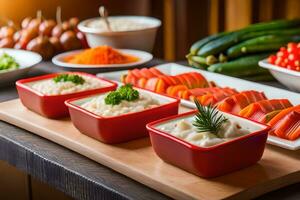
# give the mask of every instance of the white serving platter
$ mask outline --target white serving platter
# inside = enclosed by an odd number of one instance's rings
[[[27,74],[30,69],[42,61],[42,57],[37,53],[29,51],[5,48],[0,48],[0,55],[2,55],[2,53],[6,53],[14,58],[16,61],[20,66],[18,69],[6,71],[7,72],[0,72],[0,84],[2,85],[11,83],[23,77]]]
[[[174,75],[193,71],[198,72],[205,76],[209,81],[214,81],[218,86],[225,87],[230,87],[234,88],[239,91],[248,90],[255,90],[264,92],[266,96],[270,99],[285,98],[289,99],[292,104],[296,105],[300,104],[300,94],[286,90],[277,88],[270,86],[240,79],[220,74],[210,72],[181,65],[174,63],[165,64],[154,66],[165,74]],[[290,141],[273,136],[269,135],[267,143],[279,146],[286,149],[295,150],[300,149],[300,138],[294,141]],[[127,74],[128,70],[122,70],[124,71],[109,72],[96,74],[98,76],[118,82],[120,82],[120,76]],[[195,108],[194,103],[186,100],[181,100],[181,104],[191,108]]]
[[[300,92],[300,72],[288,69],[278,66],[268,63],[267,59],[265,59],[259,62],[259,66],[263,68],[268,69],[273,76],[280,82],[291,90]]]
[[[146,63],[153,59],[153,55],[147,52],[137,50],[125,49],[117,49],[122,53],[127,54],[138,58],[140,59],[136,62],[123,64],[111,64],[91,65],[77,64],[69,63],[64,61],[65,58],[81,52],[85,50],[76,50],[63,53],[59,54],[52,58],[52,62],[56,65],[64,68],[68,70],[90,70],[88,69],[96,70],[94,69],[99,70],[100,73],[102,69],[103,70],[125,68],[127,68],[141,65]]]

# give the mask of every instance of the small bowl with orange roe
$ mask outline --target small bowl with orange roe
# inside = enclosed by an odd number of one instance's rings
[[[77,50],[64,53],[58,55],[53,58],[52,61],[55,65],[63,67],[69,70],[76,69],[76,70],[81,69],[107,69],[116,69],[136,66],[141,65],[151,60],[154,57],[149,53],[137,50],[121,49],[115,49],[109,46],[98,46],[98,47],[81,50]]]

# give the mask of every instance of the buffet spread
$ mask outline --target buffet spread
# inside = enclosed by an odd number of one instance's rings
[[[145,184],[174,198],[184,199],[205,197],[200,193],[214,190],[219,185],[210,180],[221,180],[226,185],[226,179],[233,180],[238,177],[252,176],[260,165],[265,170],[269,169],[268,161],[279,162],[281,158],[299,167],[299,159],[289,157],[293,150],[300,149],[300,94],[228,76],[228,75],[251,80],[268,80],[276,78],[291,89],[299,89],[280,76],[286,71],[293,71],[289,75],[299,82],[300,77],[299,43],[299,30],[300,20],[282,20],[251,25],[238,31],[220,33],[200,40],[192,46],[187,56],[189,63],[193,68],[172,63],[145,68],[138,67],[152,59],[152,55],[139,50],[152,49],[153,43],[142,46],[133,46],[135,50],[125,49],[121,40],[132,40],[136,34],[141,34],[150,40],[154,38],[160,22],[152,18],[123,17],[112,18],[109,25],[106,19],[96,18],[80,22],[75,17],[62,24],[59,10],[57,21],[25,18],[22,23],[22,30],[16,32],[10,26],[12,34],[6,35],[5,39],[13,36],[15,44],[2,46],[20,48],[34,51],[37,58],[33,63],[26,62],[26,56],[33,53],[22,50],[3,49],[0,58],[0,76],[10,77],[12,73],[27,74],[20,70],[36,65],[42,59],[53,57],[52,61],[59,66],[73,71],[20,79],[15,76],[7,79],[16,83],[19,99],[0,104],[0,119],[25,129],[69,148]],[[215,198],[225,198],[235,195],[243,197],[255,197],[245,191],[258,187],[260,181],[271,182],[295,172],[300,172],[300,168],[295,167],[289,170],[282,170],[279,174],[269,172],[269,177],[258,172],[259,182],[250,181],[236,191],[233,187],[224,186],[224,192],[216,193]],[[87,69],[111,68],[137,66],[137,68],[94,75],[82,72]],[[283,154],[274,159],[275,149],[265,143],[289,150],[282,150]],[[185,180],[195,182],[194,186],[187,189],[188,184]],[[270,65],[281,70],[277,72],[267,69]],[[89,43],[89,49],[70,51],[83,47]],[[207,183],[207,189],[198,187]],[[54,57],[57,52],[68,51]],[[175,183],[172,177],[180,177]],[[32,37],[39,31],[41,36]],[[296,180],[292,179],[284,184],[291,183]],[[59,51],[53,49],[60,46]],[[261,189],[262,193],[268,189]],[[119,44],[115,41],[117,36]],[[21,31],[21,36],[16,38]]]

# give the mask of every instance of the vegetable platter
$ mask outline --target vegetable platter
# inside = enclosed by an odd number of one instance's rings
[[[275,107],[278,106],[278,103],[283,106],[277,109],[273,109],[269,110],[271,112],[265,111],[270,115],[264,115],[260,122],[264,120],[269,117],[273,117],[279,113],[273,112],[274,116],[269,114],[273,113],[271,111],[288,109],[292,105],[296,106],[293,108],[297,109],[297,107],[300,103],[300,94],[277,88],[256,83],[222,75],[209,72],[203,70],[195,69],[173,63],[159,65],[155,67],[158,71],[165,74],[174,76],[186,73],[197,72],[203,76],[203,81],[199,83],[200,87],[206,84],[214,84],[217,86],[224,88],[227,88],[238,91],[236,98],[240,97],[238,94],[242,91],[251,91],[249,95],[253,95],[253,92],[257,91],[263,93],[264,97],[258,100],[267,100],[265,101],[260,101],[264,104],[267,102],[275,105]],[[292,150],[300,149],[300,139],[288,140],[288,138],[283,139],[278,137],[274,135],[269,135],[268,139],[268,143]],[[105,78],[120,82],[129,73],[126,69],[125,71],[111,72],[99,74],[97,75]],[[252,113],[253,111],[251,107],[260,107],[253,102],[252,104],[248,103],[250,106],[240,110],[241,114],[245,116],[251,117],[243,113],[250,110],[252,114],[256,115],[256,112]],[[194,104],[192,101],[181,99],[182,105],[192,108],[195,108]],[[223,111],[228,111],[226,107],[222,107]],[[287,105],[283,105],[282,104],[287,101]],[[205,84],[204,80],[208,81]],[[288,98],[288,101],[283,99]],[[146,87],[146,89],[152,89],[150,88]],[[239,114],[238,112],[233,114]]]

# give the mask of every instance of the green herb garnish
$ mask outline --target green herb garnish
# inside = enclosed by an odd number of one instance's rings
[[[77,85],[79,84],[83,84],[85,81],[81,76],[74,74],[61,74],[59,75],[54,78],[53,77],[53,81],[57,83],[60,82],[72,82]]]
[[[196,127],[198,132],[209,132],[218,136],[218,133],[223,123],[225,123],[228,119],[223,116],[224,115],[219,114],[218,110],[214,107],[210,105],[206,106],[201,105],[198,101],[199,100],[195,100],[195,103],[197,107],[198,111],[196,114],[195,120],[193,124]]]
[[[0,71],[5,71],[19,68],[19,64],[17,63],[13,57],[5,53],[3,53],[0,57]]]
[[[105,98],[105,104],[110,105],[118,105],[122,100],[122,98],[119,92],[115,91],[113,91],[109,93]]]
[[[122,86],[117,90],[120,94],[123,100],[131,101],[135,100],[139,98],[139,93],[138,91],[133,89],[131,84],[127,84],[123,86]]]
[[[110,92],[105,98],[104,100],[106,105],[116,105],[120,104],[122,100],[131,101],[133,101],[139,98],[139,92],[131,87],[133,86],[129,84],[125,84],[127,85],[122,86],[115,91]]]

